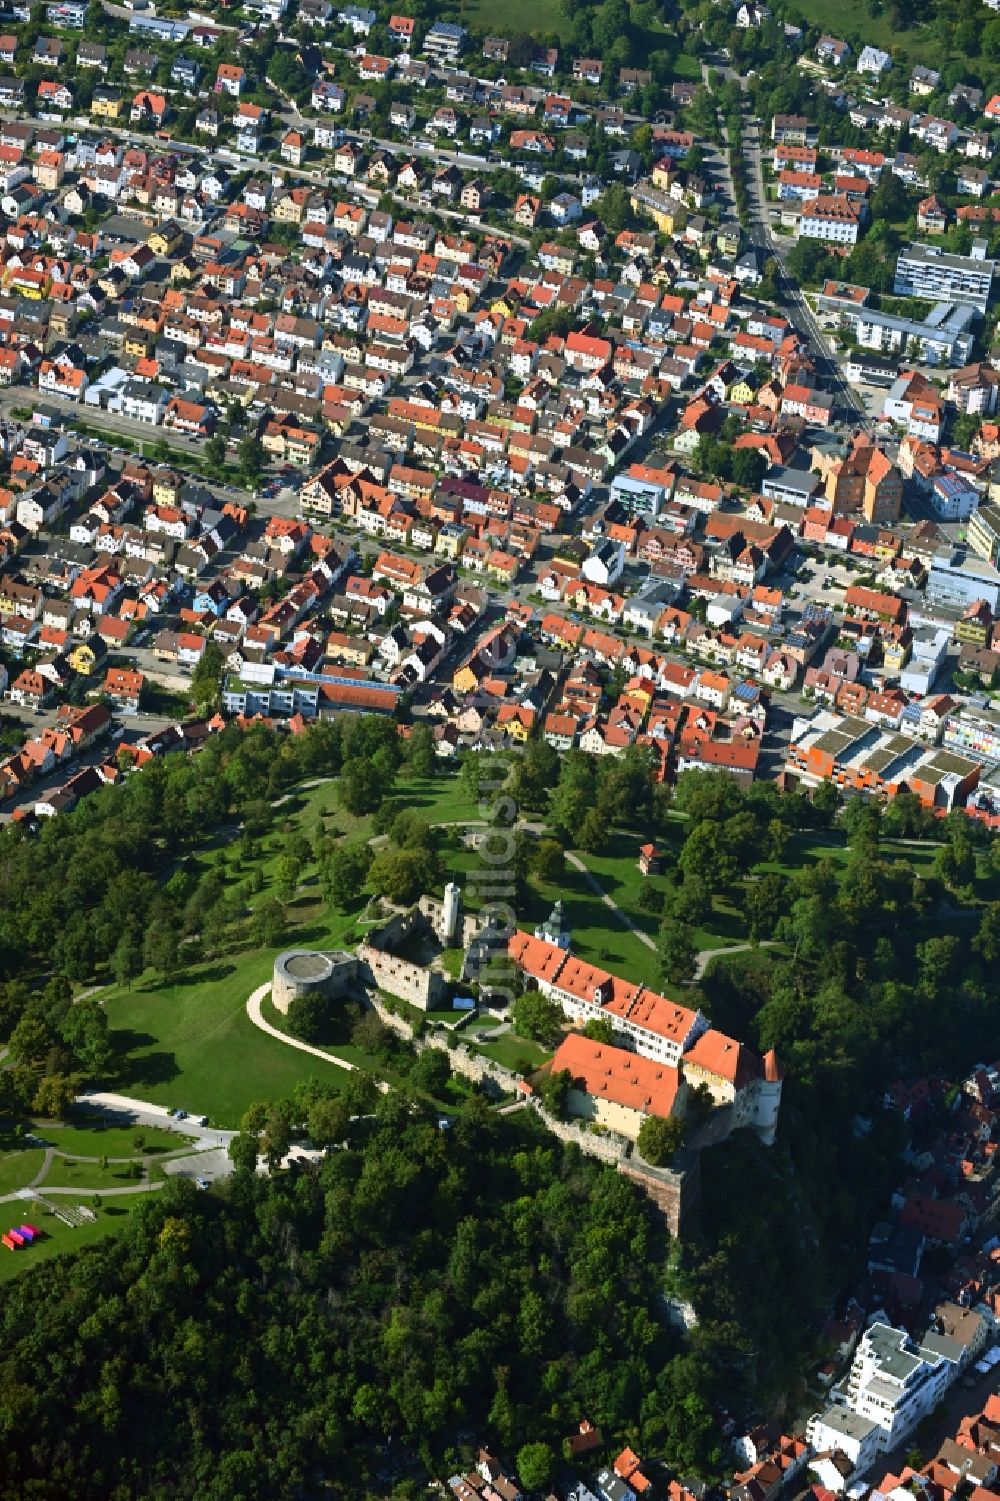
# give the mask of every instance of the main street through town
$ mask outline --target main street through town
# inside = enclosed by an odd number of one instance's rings
[[[781,308],[798,334],[810,346],[817,372],[825,380],[853,420],[870,434],[874,433],[874,424],[861,398],[848,383],[838,362],[832,353],[813,312],[795,280],[786,273],[782,257],[790,246],[780,244],[773,235],[762,170],[761,122],[753,115],[748,99],[741,99],[742,153],[747,168],[748,230],[752,243],[761,255],[773,258],[777,266]]]

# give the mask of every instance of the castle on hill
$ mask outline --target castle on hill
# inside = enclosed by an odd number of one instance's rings
[[[711,1027],[703,1013],[584,961],[546,937],[514,931],[507,952],[531,985],[559,1004],[568,1020],[580,1028],[595,1017],[610,1023],[616,1043],[610,1046],[575,1035],[564,1040],[551,1063],[554,1072],[566,1067],[574,1078],[570,1109],[634,1139],[644,1118],[651,1114],[683,1116],[692,1090],[705,1089],[713,1102],[712,1135],[717,1140],[740,1128],[751,1128],[766,1146],[774,1144],[782,1091],[782,1072],[773,1049],[762,1057],[751,1048]]]

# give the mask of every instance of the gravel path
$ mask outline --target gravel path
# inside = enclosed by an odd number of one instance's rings
[[[320,1048],[288,1035],[265,1020],[262,1014],[262,1002],[271,990],[271,982],[266,982],[253,991],[248,999],[246,1008],[248,1016],[252,1023],[270,1036],[298,1050],[309,1054],[347,1071],[355,1071],[355,1065],[349,1061],[338,1057]]]

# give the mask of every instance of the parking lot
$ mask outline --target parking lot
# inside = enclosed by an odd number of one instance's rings
[[[857,564],[831,560],[827,558],[817,559],[808,558],[802,565],[799,576],[800,597],[806,602],[832,607],[836,603],[843,604],[844,591],[858,581],[864,569]]]
[[[868,565],[858,562],[808,555],[800,561],[794,572],[784,571],[773,579],[774,586],[781,589],[792,603],[792,608],[801,610],[807,603],[831,607],[836,603],[842,604],[845,589],[858,582],[863,573],[870,572],[876,564]]]

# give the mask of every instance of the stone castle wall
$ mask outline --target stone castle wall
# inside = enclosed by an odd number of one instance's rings
[[[411,1042],[418,1054],[429,1047],[446,1052],[454,1072],[474,1082],[484,1082],[493,1086],[493,1092],[498,1096],[516,1093],[521,1076],[499,1063],[469,1048],[460,1042],[452,1048],[447,1040],[454,1034],[442,1035],[437,1031],[414,1038],[410,1022],[389,1009],[377,994],[370,993],[368,998],[372,1008],[387,1027]]]
[[[447,993],[448,982],[442,974],[374,947],[368,943],[358,948],[358,955],[369,983],[425,1011],[433,1008],[438,1001],[443,1001]]]

